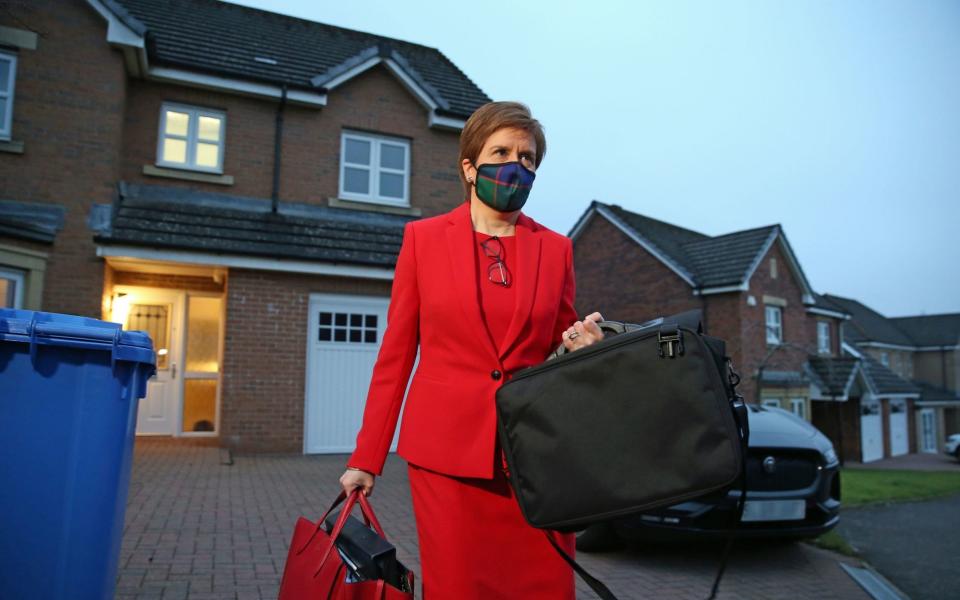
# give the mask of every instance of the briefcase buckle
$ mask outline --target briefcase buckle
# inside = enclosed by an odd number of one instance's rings
[[[673,333],[665,335],[662,331],[658,331],[658,353],[660,358],[668,357],[672,359],[679,355],[684,355],[684,349],[682,332],[678,329]]]

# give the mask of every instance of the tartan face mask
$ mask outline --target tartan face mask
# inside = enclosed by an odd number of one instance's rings
[[[487,205],[499,211],[506,212],[518,210],[524,205],[530,192],[536,174],[517,161],[502,163],[477,165],[476,188],[477,197]]]

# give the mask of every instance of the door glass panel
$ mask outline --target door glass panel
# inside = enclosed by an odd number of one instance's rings
[[[183,417],[184,432],[211,432],[215,430],[215,411],[217,387],[218,383],[216,379],[184,379],[184,386]]]
[[[220,332],[221,299],[216,297],[191,296],[189,299],[186,358],[186,370],[190,372],[217,373],[219,369],[218,361]]]
[[[153,342],[157,362],[156,369],[164,369],[168,368],[169,340],[169,316],[171,309],[170,305],[131,304],[125,326],[125,330],[137,330],[147,332]]]

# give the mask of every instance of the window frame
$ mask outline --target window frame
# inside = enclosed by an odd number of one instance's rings
[[[765,337],[767,345],[778,345],[782,344],[784,340],[783,331],[783,314],[782,307],[769,304],[765,304]],[[775,311],[779,319],[774,330],[770,319],[771,311]],[[776,330],[777,339],[772,340],[771,336]]]
[[[817,322],[817,346],[819,354],[831,354],[830,323],[819,319]]]
[[[9,78],[7,88],[8,92],[0,92],[0,98],[6,98],[7,102],[6,112],[0,120],[0,140],[7,141],[12,140],[12,117],[14,105],[15,93],[15,86],[18,57],[16,53],[4,50],[0,50],[0,59],[10,63]]]
[[[782,408],[781,397],[765,397],[761,399],[761,406],[767,407]]]
[[[25,288],[27,281],[27,274],[24,270],[4,264],[0,264],[0,278],[6,279],[15,282],[13,305],[8,308],[19,309],[23,309],[25,296]]]
[[[411,139],[345,129],[341,131],[338,191],[338,197],[343,199],[404,207],[410,207],[411,151]],[[349,191],[345,189],[345,173],[347,167],[362,168],[368,170],[368,194]],[[348,163],[346,159],[346,144],[349,139],[370,143],[370,163],[365,165],[358,163]],[[380,173],[402,174],[404,179],[402,189],[404,195],[401,199],[380,194]],[[404,147],[404,165],[402,170],[380,166],[381,148],[384,144],[400,146]]]
[[[802,397],[791,397],[790,400],[790,411],[795,415],[805,420],[806,420],[806,399]],[[797,410],[797,406],[801,407],[799,413]]]
[[[164,101],[161,105],[159,118],[156,157],[156,166],[205,173],[223,174],[225,153],[226,115],[225,111],[169,101]],[[218,165],[214,167],[201,166],[196,164],[196,147],[199,142],[211,143],[211,140],[200,140],[198,136],[199,120],[201,116],[216,118],[220,119],[220,134],[218,142]],[[187,137],[166,135],[166,118],[168,110],[188,113]],[[186,163],[173,162],[164,160],[163,150],[164,142],[167,137],[175,139],[184,139],[186,143]]]

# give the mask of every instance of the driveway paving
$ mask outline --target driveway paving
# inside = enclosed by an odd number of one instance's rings
[[[346,457],[342,455],[235,454],[227,465],[226,452],[210,445],[166,438],[137,438],[115,599],[129,600],[259,600],[276,598],[294,523],[299,516],[317,519],[335,498]],[[838,563],[860,564],[855,560],[802,543],[785,545],[745,542],[735,546],[717,598],[725,599],[866,599],[870,598],[840,567]],[[679,546],[633,546],[621,552],[597,554],[577,553],[582,565],[606,582],[621,599],[701,599],[707,597],[721,549],[716,543]],[[391,541],[397,546],[399,559],[420,577],[416,535],[403,459],[392,454],[370,500]],[[595,598],[587,586],[578,580],[578,599]]]

